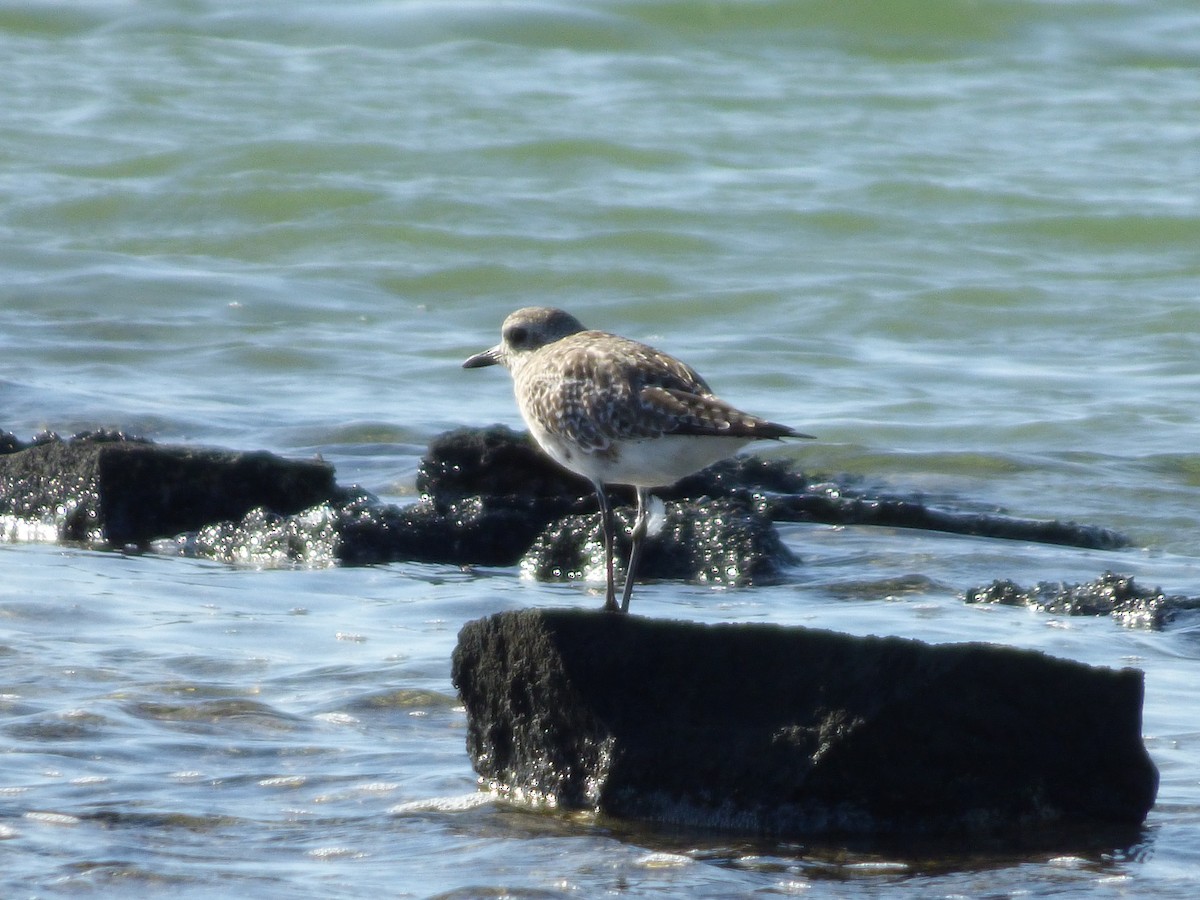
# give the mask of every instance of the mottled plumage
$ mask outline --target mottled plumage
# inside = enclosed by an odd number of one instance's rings
[[[502,343],[463,362],[466,368],[502,364],[510,370],[520,411],[537,443],[560,464],[592,481],[599,497],[604,524],[608,583],[605,608],[617,609],[613,579],[611,519],[603,484],[623,484],[637,487],[638,513],[621,609],[628,610],[636,560],[646,528],[648,489],[668,485],[727,456],[751,440],[809,436],[740,411],[716,397],[701,376],[685,363],[642,343],[600,331],[587,330],[571,315],[559,309],[528,307],[512,313],[502,325]]]

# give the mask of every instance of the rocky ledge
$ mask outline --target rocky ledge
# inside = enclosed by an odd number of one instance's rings
[[[242,516],[260,506],[284,515],[297,513],[327,499],[336,492],[333,468],[323,463],[285,460],[265,452],[241,453],[205,448],[159,445],[118,432],[89,432],[64,441],[52,434],[23,446],[9,435],[0,444],[0,515],[51,524],[60,540],[119,547],[200,528],[213,522]]]
[[[168,538],[216,525],[231,533],[249,511],[261,509],[274,516],[291,516],[324,503],[336,514],[337,558],[356,563],[414,560],[509,566],[532,552],[528,566],[545,575],[574,572],[587,562],[579,551],[599,523],[590,484],[552,464],[523,433],[495,427],[451,431],[432,440],[416,480],[420,501],[404,508],[382,503],[360,489],[338,487],[331,465],[318,461],[292,461],[266,453],[164,445],[113,431],[87,432],[66,440],[50,433],[27,443],[0,432],[0,514],[56,522],[62,539],[113,545]],[[904,527],[1104,549],[1126,546],[1126,537],[1101,527],[932,508],[918,498],[872,494],[847,480],[810,479],[784,461],[741,455],[711,467],[660,493],[666,500],[665,528],[647,545],[646,577],[704,577],[718,570],[737,570],[747,581],[769,577],[793,561],[771,531],[781,521]],[[694,563],[681,573],[678,550],[708,543],[717,555],[690,550]],[[722,558],[720,554],[731,543],[743,547],[746,565]],[[612,493],[618,512],[632,502],[632,493],[616,489]]]
[[[269,453],[164,445],[112,431],[83,433],[67,440],[49,433],[27,443],[0,432],[0,539],[53,539],[103,548],[137,548],[262,566],[356,564],[414,561],[466,566],[520,566],[542,580],[571,580],[603,571],[599,519],[590,484],[552,464],[524,434],[496,426],[447,432],[432,441],[417,473],[418,501],[404,506],[384,503],[359,488],[338,486],[332,466],[319,460],[287,460]],[[737,455],[664,490],[661,526],[646,542],[640,577],[742,586],[782,581],[797,563],[776,528],[782,522],[899,527],[1099,549],[1116,549],[1129,544],[1123,535],[1102,527],[934,507],[917,495],[901,496],[872,491],[850,478],[810,478],[786,461]],[[1049,611],[1112,612],[1126,625],[1161,628],[1179,610],[1200,606],[1200,601],[1170,596],[1146,598],[1121,592],[1122,604],[1089,603],[1048,601],[1045,588],[1025,593],[1007,581],[970,592],[966,599],[1031,603]],[[611,493],[619,522],[618,561],[627,557],[632,493],[617,489]],[[1113,595],[1105,584],[1099,600]]]
[[[907,639],[848,636],[825,631],[755,624],[703,625],[587,611],[527,610],[471,621],[460,632],[451,674],[468,712],[468,750],[484,785],[524,803],[577,809],[664,826],[694,827],[785,839],[818,836],[928,836],[1000,834],[1052,826],[1137,825],[1154,803],[1159,776],[1141,741],[1142,673],[1092,667],[1031,652],[978,644],[933,646]]]

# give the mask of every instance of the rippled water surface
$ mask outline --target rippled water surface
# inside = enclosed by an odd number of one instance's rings
[[[1133,843],[921,852],[824,845],[753,846],[718,836],[668,835],[505,807],[477,793],[448,664],[458,627],[470,618],[529,605],[599,605],[594,586],[533,584],[512,571],[404,565],[358,568],[233,567],[166,556],[99,553],[30,539],[0,544],[0,882],[4,896],[130,893],[274,897],[882,896],[1193,897],[1200,881],[1200,622],[1184,616],[1162,632],[961,602],[962,591],[995,578],[1089,580],[1112,568],[1170,592],[1200,597],[1200,154],[1200,11],[1184,0],[937,0],[933,2],[405,2],[63,2],[0,5],[0,427],[26,440],[38,431],[118,427],[160,440],[327,458],[342,481],[408,503],[426,442],[450,426],[519,422],[506,377],[457,365],[492,342],[507,311],[531,303],[565,306],[589,324],[650,341],[687,359],[736,404],[819,435],[817,443],[768,449],[811,472],[853,473],[884,489],[925,493],[947,506],[1080,521],[1126,531],[1133,549],[1104,553],[897,531],[788,525],[783,535],[800,560],[786,584],[733,591],[670,582],[638,588],[636,613],[705,621],[777,621],[939,641],[988,640],[1146,672],[1145,741],[1163,777],[1157,806]]]

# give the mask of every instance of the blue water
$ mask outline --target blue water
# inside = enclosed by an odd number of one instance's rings
[[[1194,896],[1200,864],[1200,721],[1195,677],[1200,623],[1184,617],[1162,632],[961,602],[962,591],[995,578],[1089,580],[1112,568],[1169,591],[1200,597],[1200,304],[1199,13],[1190,2],[667,2],[113,2],[4,4],[0,26],[0,427],[19,436],[114,426],[160,440],[327,458],[341,481],[408,503],[426,443],[448,427],[520,422],[503,373],[458,369],[465,356],[495,343],[503,316],[526,303],[565,306],[588,324],[649,341],[685,359],[736,405],[818,435],[820,441],[769,449],[809,472],[851,473],[884,490],[922,492],[947,506],[1080,521],[1128,532],[1133,549],[1103,553],[889,530],[789,525],[782,534],[801,561],[786,584],[732,591],[672,582],[638,587],[636,613],[706,621],[774,621],[941,641],[988,640],[1146,672],[1145,740],[1163,778],[1140,843],[1103,852],[910,859],[829,846],[753,847],[718,837],[656,835],[574,817],[515,810],[477,793],[448,664],[458,627],[470,618],[529,605],[600,605],[595,584],[538,585],[510,571],[400,564],[367,568],[233,566],[161,555],[121,555],[25,539],[0,543],[0,882],[7,897],[91,893],[344,897],[645,896]]]

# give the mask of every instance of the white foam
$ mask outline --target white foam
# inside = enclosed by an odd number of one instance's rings
[[[451,813],[468,811],[495,803],[497,799],[495,794],[483,792],[474,792],[466,795],[423,799],[405,802],[392,807],[388,812],[393,815],[407,815],[432,812],[446,812]]]

